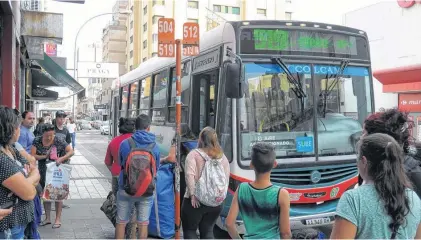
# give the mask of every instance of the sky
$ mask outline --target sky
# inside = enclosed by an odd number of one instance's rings
[[[64,37],[62,46],[59,49],[59,56],[63,57],[67,57],[67,65],[68,69],[73,69],[74,44],[76,34],[81,26],[90,18],[99,14],[106,13],[110,13],[116,0],[85,0],[85,4],[79,4],[58,2],[50,0],[45,0],[49,2],[47,11],[52,12],[59,12],[64,14]],[[342,17],[345,13],[382,1],[380,0],[292,0],[294,5],[293,11],[293,20],[313,21],[327,23],[338,24],[342,24]],[[77,46],[82,47],[95,42],[101,42],[102,34],[102,30],[111,19],[111,15],[107,15],[93,19],[88,22],[83,28],[79,34]],[[395,0],[385,0],[388,1],[397,1]]]

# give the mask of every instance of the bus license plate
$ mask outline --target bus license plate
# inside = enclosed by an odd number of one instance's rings
[[[306,225],[315,225],[326,224],[331,222],[331,219],[328,217],[324,217],[326,218],[322,218],[310,219],[306,220]]]

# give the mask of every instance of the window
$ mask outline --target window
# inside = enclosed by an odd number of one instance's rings
[[[153,86],[153,95],[152,106],[153,110],[152,117],[152,122],[156,124],[164,124],[165,122],[165,109],[167,102],[168,77],[168,74],[166,70],[154,75]]]
[[[181,65],[182,69],[181,80],[182,90],[181,95],[182,109],[182,113],[181,120],[183,123],[187,122],[188,118],[188,108],[190,101],[190,61],[188,61]],[[175,118],[176,92],[176,69],[172,67],[171,78],[171,83],[170,88],[171,96],[169,100],[169,119],[168,121],[172,123],[175,122]]]
[[[163,0],[154,0],[152,4],[152,6],[159,5],[164,5],[164,4]]]
[[[186,21],[191,22],[198,23],[199,22],[198,19],[189,19]]]
[[[120,89],[122,98],[121,101],[120,112],[120,116],[122,117],[126,117],[127,113],[128,106],[129,90],[129,86],[126,86]]]
[[[144,40],[143,43],[143,49],[146,49],[147,47],[147,40]]]
[[[150,97],[151,77],[144,78],[146,79],[141,80],[141,86],[140,84],[141,89],[140,100],[140,106],[139,104],[140,113],[138,114],[143,113],[149,115],[150,101]]]
[[[257,9],[257,14],[260,15],[266,16],[266,9]]]
[[[138,102],[139,101],[138,94],[139,89],[138,88],[139,84],[140,83],[136,82],[130,85],[130,93],[129,110],[129,117],[135,117],[137,116]]]
[[[157,57],[158,55],[158,53],[157,52],[153,52],[152,55],[152,57]]]
[[[228,13],[229,12],[229,8],[230,7],[226,6],[224,8],[224,13]]]
[[[130,36],[130,43],[133,43],[133,36]]]
[[[156,24],[160,18],[163,18],[165,16],[155,15],[154,15],[152,19],[153,24]]]
[[[146,32],[147,30],[147,26],[148,26],[146,22],[144,25],[143,23],[143,32]]]
[[[147,7],[146,5],[143,9],[143,14],[146,15],[147,13]]]
[[[133,50],[131,50],[130,53],[130,58],[133,58]]]
[[[130,29],[133,29],[133,19],[130,23]]]
[[[221,5],[214,5],[213,7],[213,11],[216,12],[221,12]]]
[[[153,43],[158,42],[158,34],[152,34],[152,41]]]
[[[290,12],[285,12],[285,20],[292,20],[292,13]]]
[[[188,8],[198,9],[198,1],[188,1]]]
[[[232,7],[232,14],[240,15],[240,8],[238,7]]]
[[[143,62],[147,61],[147,57],[144,57],[146,58],[143,58],[142,62],[143,60]]]

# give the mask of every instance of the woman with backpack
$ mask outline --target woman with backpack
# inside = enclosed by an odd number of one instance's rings
[[[364,136],[376,133],[381,133],[388,134],[396,140],[402,148],[405,156],[404,157],[403,166],[408,178],[411,182],[414,190],[421,198],[421,172],[420,161],[414,158],[417,154],[415,150],[413,154],[411,150],[416,148],[412,139],[411,132],[414,123],[409,119],[407,114],[396,109],[390,109],[386,111],[373,114],[366,119],[364,123],[363,136]],[[359,179],[359,184],[363,183],[361,177]]]
[[[187,239],[197,239],[196,231],[199,229],[200,235],[200,239],[214,239],[213,229],[217,219],[219,217],[228,187],[230,170],[228,160],[224,154],[222,149],[218,141],[217,135],[214,129],[210,127],[206,127],[201,131],[198,141],[198,148],[190,152],[187,156],[185,166],[186,192],[184,198],[181,211],[181,216],[184,238]]]

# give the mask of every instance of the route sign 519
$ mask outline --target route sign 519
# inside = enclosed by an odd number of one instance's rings
[[[174,42],[175,44],[175,34],[174,27],[175,29],[174,19],[168,18],[160,18],[158,21],[158,56],[161,57],[174,57],[175,55]]]

